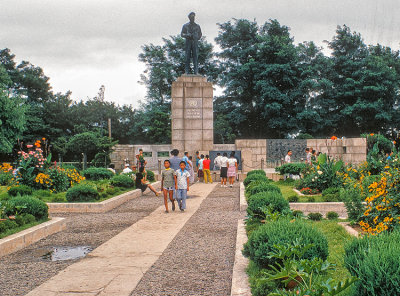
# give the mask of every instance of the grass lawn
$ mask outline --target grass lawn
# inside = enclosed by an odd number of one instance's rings
[[[32,223],[26,224],[22,226],[8,230],[5,232],[0,233],[0,239],[4,238],[13,234],[20,232],[24,230],[35,226],[45,222],[49,221],[49,219],[42,219],[44,220],[37,221]]]
[[[300,198],[298,202],[309,202],[309,197],[310,197],[314,198],[315,202],[323,202],[322,197],[321,195],[303,196],[299,196],[293,189],[295,185],[295,180],[289,179],[287,180],[280,180],[273,183],[276,185],[281,189],[282,193],[286,200],[287,198],[291,196],[296,195]]]

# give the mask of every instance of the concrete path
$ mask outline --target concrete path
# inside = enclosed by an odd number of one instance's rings
[[[90,253],[88,257],[70,266],[34,290],[26,295],[30,296],[42,296],[71,295],[90,296],[94,295],[105,296],[129,296],[148,269],[156,262],[168,245],[200,206],[202,202],[210,193],[216,185],[204,184],[195,184],[190,189],[190,195],[195,197],[187,200],[187,210],[183,213],[178,210],[168,214],[164,214],[164,205],[158,208],[148,216],[137,222]]]

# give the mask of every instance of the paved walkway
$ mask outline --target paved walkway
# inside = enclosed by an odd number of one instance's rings
[[[190,194],[194,197],[188,200],[188,209],[184,213],[176,212],[165,215],[163,205],[158,208],[148,216],[137,222],[96,249],[84,259],[70,266],[28,294],[30,296],[80,295],[84,296],[95,295],[103,295],[128,296],[135,289],[145,273],[160,257],[169,244],[198,209],[203,201],[210,193],[214,189],[215,185],[196,184],[191,187]],[[179,294],[166,294],[170,296]],[[147,294],[151,295],[162,295],[160,294]],[[203,295],[201,292],[196,295]]]

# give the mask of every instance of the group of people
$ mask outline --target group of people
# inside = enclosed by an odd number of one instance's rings
[[[306,155],[305,160],[306,163],[311,165],[312,163],[316,161],[321,152],[316,153],[318,152],[312,148],[308,148],[308,146],[305,150]],[[292,162],[291,158],[293,153],[292,150],[288,150],[284,160],[285,163],[290,163]]]

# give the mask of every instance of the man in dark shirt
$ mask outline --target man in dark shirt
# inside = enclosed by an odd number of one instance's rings
[[[189,75],[190,61],[191,55],[193,58],[193,62],[194,74],[197,75],[198,73],[198,40],[201,40],[202,34],[200,26],[194,22],[195,18],[195,13],[191,12],[188,16],[190,22],[185,24],[182,29],[181,36],[186,39],[186,56],[185,73]]]

